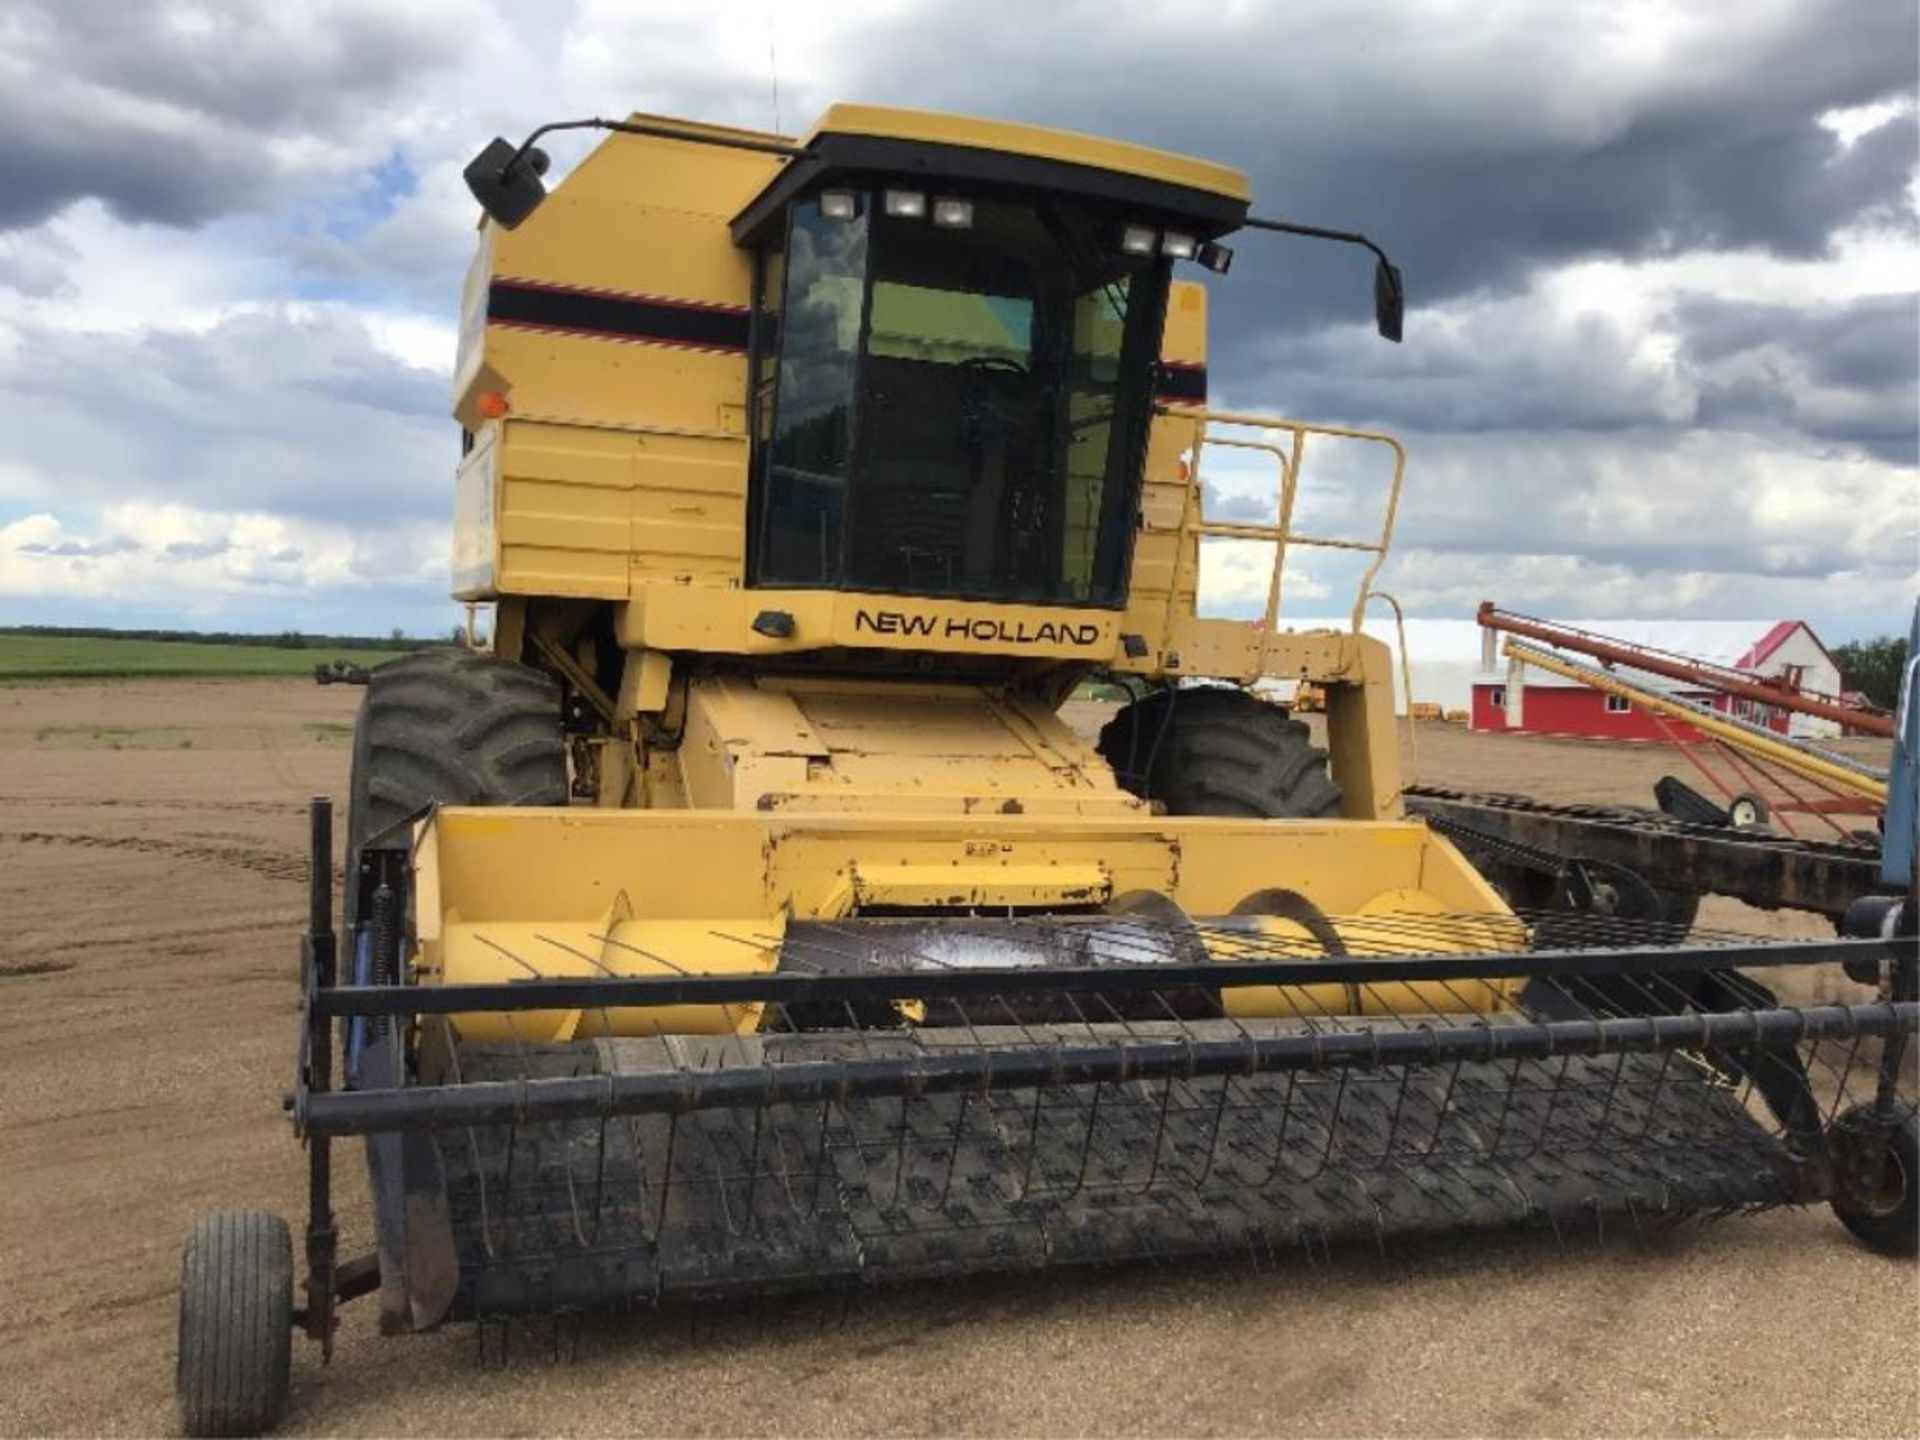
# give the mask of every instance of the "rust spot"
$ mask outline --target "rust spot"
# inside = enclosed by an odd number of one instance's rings
[[[1018,799],[1010,798],[1001,805],[1000,812],[1004,814],[1024,814],[1024,808]]]

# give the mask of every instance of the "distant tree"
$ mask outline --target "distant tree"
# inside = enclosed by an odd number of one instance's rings
[[[406,638],[405,633],[402,627],[394,626],[390,633],[390,639],[397,644],[403,642]]]
[[[289,649],[306,649],[306,641],[300,632],[290,630],[281,632],[275,639],[273,643],[276,648]]]
[[[1885,636],[1874,639],[1847,643],[1834,649],[1833,656],[1840,668],[1844,688],[1860,691],[1876,704],[1890,708],[1897,703],[1900,680],[1906,660],[1907,642],[1903,636]]]
[[[451,626],[450,635],[451,642],[455,645],[464,645],[466,641],[466,632],[464,626],[457,624]]]

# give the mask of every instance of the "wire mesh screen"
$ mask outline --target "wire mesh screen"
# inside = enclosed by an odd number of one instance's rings
[[[1832,1189],[1835,1121],[1913,1095],[1905,1044],[1916,1007],[1847,981],[1830,986],[1852,1003],[1785,1005],[1747,967],[1768,961],[1745,937],[1695,931],[1686,953],[1661,953],[1658,927],[1555,914],[1557,955],[1504,975],[1474,960],[1512,940],[1480,916],[1402,916],[1302,924],[1281,935],[1235,921],[861,921],[788,927],[776,975],[734,983],[735,998],[758,993],[748,1034],[617,1035],[610,1006],[571,1043],[463,1043],[452,1014],[418,1016],[417,1053],[436,1058],[401,1092],[330,1095],[333,1131],[411,1128],[433,1132],[461,1274],[458,1309],[474,1314],[1226,1251],[1262,1256],[1413,1233],[1533,1224],[1591,1230],[1816,1199]],[[1425,955],[1418,977],[1369,978],[1364,964]]]

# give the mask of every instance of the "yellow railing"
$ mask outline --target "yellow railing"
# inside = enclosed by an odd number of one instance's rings
[[[1185,556],[1189,536],[1247,540],[1273,544],[1274,556],[1266,597],[1259,669],[1263,670],[1280,611],[1287,554],[1290,546],[1335,549],[1371,554],[1373,559],[1360,580],[1351,611],[1351,628],[1358,633],[1375,579],[1390,548],[1405,469],[1405,451],[1397,439],[1384,433],[1242,413],[1205,411],[1191,417],[1194,431],[1190,479],[1179,528],[1179,554]],[[1392,475],[1378,538],[1365,540],[1300,533],[1292,525],[1309,435],[1354,440],[1385,446],[1393,457]],[[1201,457],[1207,447],[1252,450],[1272,454],[1279,468],[1276,524],[1210,520],[1202,512]],[[1266,432],[1261,436],[1210,433],[1219,429]],[[1169,588],[1168,615],[1172,621],[1177,585]]]

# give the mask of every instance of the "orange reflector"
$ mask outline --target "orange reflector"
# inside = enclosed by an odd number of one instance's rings
[[[475,400],[475,408],[482,417],[488,419],[499,419],[505,416],[509,410],[508,402],[504,394],[491,390],[485,390],[478,393]]]
[[[1184,483],[1190,479],[1191,473],[1191,468],[1188,461],[1184,458],[1177,460],[1177,475],[1179,480]]]

